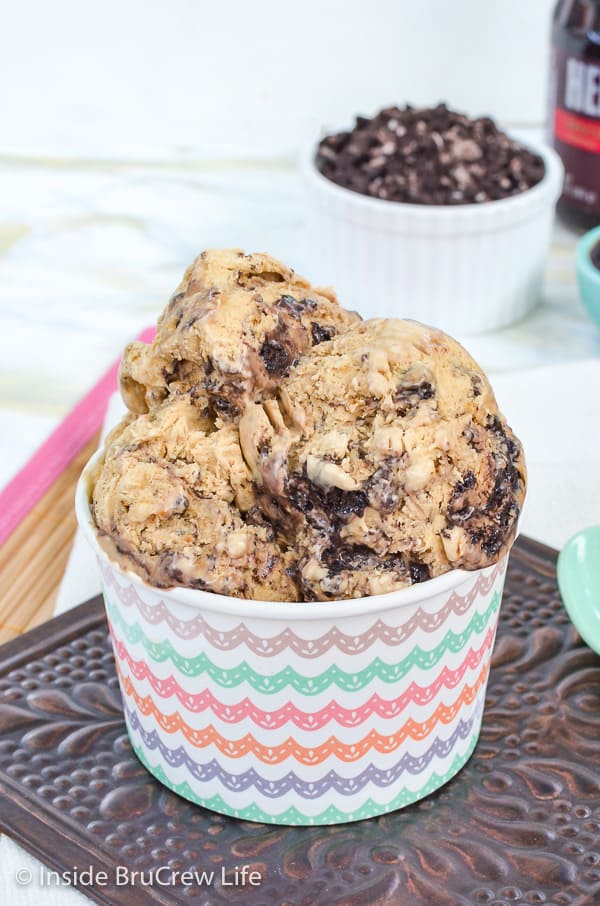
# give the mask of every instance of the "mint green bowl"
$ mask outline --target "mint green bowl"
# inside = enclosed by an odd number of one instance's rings
[[[600,225],[582,236],[577,245],[576,255],[578,283],[583,303],[594,322],[600,327],[600,270],[592,262],[590,255],[592,249],[600,240]]]
[[[558,584],[565,607],[573,624],[587,645],[597,653],[600,653],[600,524],[582,530],[572,537],[560,552],[557,565]]]

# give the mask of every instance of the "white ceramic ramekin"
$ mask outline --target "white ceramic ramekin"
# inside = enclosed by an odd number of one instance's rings
[[[549,147],[528,142],[527,146],[544,158],[545,176],[537,186],[518,195],[498,201],[452,206],[427,206],[384,201],[348,190],[323,177],[315,165],[316,145],[312,144],[303,155],[301,163],[306,199],[307,272],[311,280],[335,287],[341,303],[367,317],[390,317],[413,318],[455,334],[470,335],[501,327],[522,318],[539,300],[543,269],[557,200],[562,189],[563,169],[558,155]]]
[[[458,772],[471,756],[478,738],[507,562],[476,572],[455,571],[404,590],[368,598],[322,603],[279,603],[237,599],[185,588],[157,589],[113,563],[99,546],[89,507],[88,467],[77,487],[76,504],[78,522],[97,555],[130,741],[136,754],[151,774],[183,797],[215,811],[253,821],[293,825],[333,824],[371,817],[406,806],[439,788]]]

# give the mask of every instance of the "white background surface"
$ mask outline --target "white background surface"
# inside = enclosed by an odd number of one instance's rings
[[[489,113],[505,121],[528,125],[541,123],[545,114],[549,23],[553,0],[370,0],[302,0],[301,4],[276,0],[135,0],[88,3],[78,0],[22,0],[5,6],[0,34],[0,118],[3,150],[17,153],[152,158],[196,153],[239,156],[240,150],[269,157],[293,154],[299,143],[323,123],[342,124],[358,112],[371,112],[389,102],[433,103],[445,98],[473,113]]]
[[[269,250],[311,277],[304,251],[302,189],[293,164],[299,147],[324,126],[349,123],[356,112],[370,113],[390,102],[434,103],[443,98],[472,114],[489,113],[510,127],[544,127],[551,0],[370,0],[304,0],[303,4],[245,0],[106,0],[101,5],[70,0],[20,0],[3,6],[0,24],[0,486],[9,479],[62,416],[100,376],[128,338],[153,321],[189,261],[201,247],[227,245]],[[475,338],[467,345],[492,375],[500,402],[525,444],[530,474],[529,498],[521,529],[558,546],[579,526],[600,519],[597,451],[600,445],[600,335],[586,317],[578,298],[574,272],[574,236],[559,226],[548,261],[542,306],[529,319],[497,335]],[[0,840],[0,905],[69,904],[82,899],[72,890],[14,886],[17,868],[37,865],[4,836]],[[98,586],[80,549],[72,559],[60,606],[72,606]]]

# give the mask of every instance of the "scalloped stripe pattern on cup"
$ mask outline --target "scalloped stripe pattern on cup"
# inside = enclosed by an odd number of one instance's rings
[[[353,617],[294,621],[200,610],[161,596],[161,591],[132,581],[101,558],[103,588],[129,736],[138,758],[159,781],[179,794],[207,808],[239,818],[270,823],[308,825],[356,821],[403,807],[433,792],[455,775],[473,753],[480,730],[487,682],[507,562],[470,574],[454,589],[382,612],[363,608]]]

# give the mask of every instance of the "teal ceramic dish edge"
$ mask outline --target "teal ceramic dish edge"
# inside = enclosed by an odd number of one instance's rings
[[[600,271],[592,262],[590,255],[592,249],[596,243],[600,243],[600,225],[582,235],[577,245],[576,256],[577,276],[581,298],[587,311],[598,327],[600,327]]]
[[[565,608],[574,626],[586,644],[595,652],[600,653],[600,603],[598,599],[598,590],[600,586],[600,524],[581,530],[569,539],[559,554],[557,565],[557,580]]]

